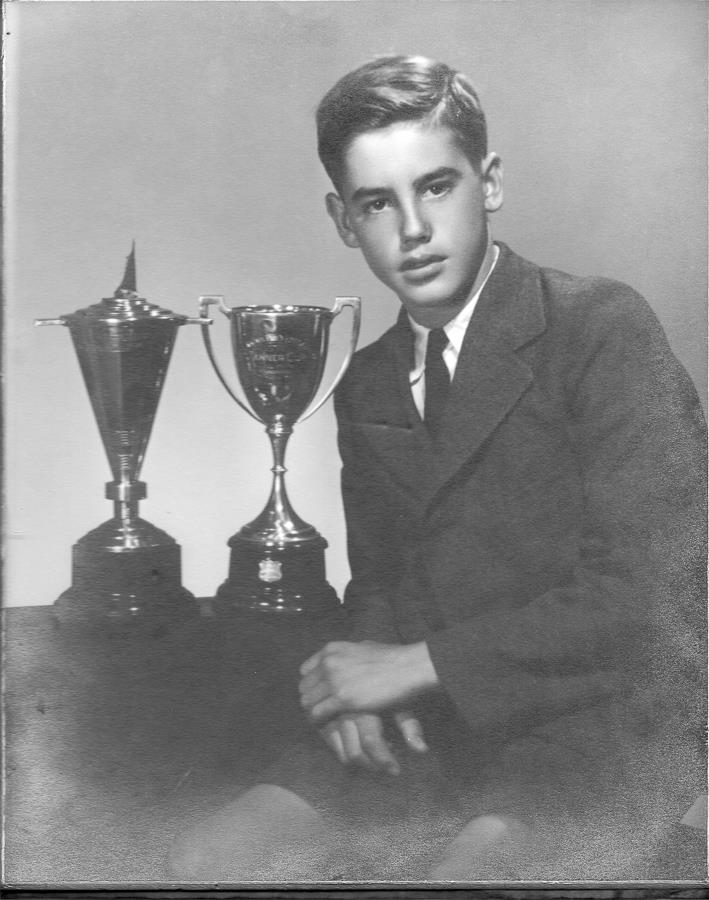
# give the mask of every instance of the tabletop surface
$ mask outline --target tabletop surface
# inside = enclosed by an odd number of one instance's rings
[[[214,612],[209,601],[200,601],[201,614],[159,625],[144,623],[120,630],[101,624],[58,621],[51,607],[12,608],[4,611],[5,803],[5,886],[69,885],[170,885],[165,855],[174,836],[184,825],[224,804],[257,780],[259,775],[307,725],[297,700],[298,665],[326,641],[342,635],[343,622],[338,614],[318,619]],[[681,880],[703,878],[706,855],[698,838],[678,871],[689,873]],[[672,864],[689,851],[685,838],[668,850]]]
[[[5,884],[112,883],[163,883],[170,880],[164,861],[167,847],[181,824],[221,804],[253,782],[305,722],[297,701],[297,667],[338,628],[338,618],[283,620],[277,617],[201,615],[156,628],[150,624],[122,630],[56,622],[51,606],[5,609],[5,711],[6,715]]]

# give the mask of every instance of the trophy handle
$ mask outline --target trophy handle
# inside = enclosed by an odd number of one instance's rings
[[[202,326],[202,336],[209,359],[217,376],[229,395],[246,413],[257,421],[262,422],[236,394],[223,374],[215,356],[208,327],[212,323],[207,314],[208,306],[213,305],[218,305],[219,309],[229,319],[231,315],[231,309],[225,304],[223,295],[205,295],[199,297],[199,320]]]
[[[332,395],[345,373],[353,356],[358,340],[361,321],[361,299],[357,297],[337,297],[331,312],[332,318],[336,316],[346,307],[351,307],[353,311],[352,333],[349,347],[345,357],[338,371],[332,384],[320,400],[304,415],[297,421],[301,423],[311,417]]]

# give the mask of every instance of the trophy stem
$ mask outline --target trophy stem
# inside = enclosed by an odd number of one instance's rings
[[[275,421],[269,424],[266,430],[271,442],[273,465],[271,469],[273,476],[270,498],[264,511],[274,532],[276,539],[293,538],[303,534],[311,535],[314,529],[295,514],[288,497],[285,484],[285,458],[286,448],[293,429],[281,416],[277,416]]]
[[[122,528],[129,528],[139,516],[139,510],[138,501],[130,501],[116,500],[114,503],[114,518],[120,520]]]
[[[285,485],[284,477],[287,470],[284,464],[286,448],[293,429],[281,420],[277,420],[269,425],[266,429],[270,439],[273,457],[273,466],[271,470],[273,477],[271,496],[271,504],[280,512],[289,506]]]
[[[268,426],[266,430],[271,442],[273,461],[271,471],[273,475],[270,496],[265,506],[257,518],[242,527],[233,540],[248,541],[260,550],[266,547],[283,547],[323,540],[314,527],[301,519],[292,508],[285,486],[285,474],[287,470],[284,464],[286,447],[294,427],[279,414]]]

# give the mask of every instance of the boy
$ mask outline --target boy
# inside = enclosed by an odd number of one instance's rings
[[[460,880],[652,878],[642,853],[662,822],[677,822],[702,785],[694,753],[699,747],[702,610],[703,487],[702,418],[695,391],[644,300],[623,284],[540,269],[489,238],[488,217],[503,200],[502,161],[487,148],[485,117],[467,79],[444,65],[416,57],[390,57],[365,65],[336,83],[317,109],[319,155],[335,187],[325,203],[345,245],[360,249],[374,274],[397,294],[403,307],[396,325],[356,356],[335,397],[352,579],[343,600],[352,626],[348,641],[330,642],[301,666],[300,701],[332,754],[306,744],[265,781],[180,840],[174,854],[178,873],[199,880],[386,878]]]

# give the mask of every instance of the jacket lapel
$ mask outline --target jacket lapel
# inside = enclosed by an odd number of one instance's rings
[[[501,255],[497,265],[480,297],[463,342],[437,444],[431,447],[434,459],[430,498],[468,461],[503,419],[532,382],[532,370],[517,353],[519,349],[544,331],[546,327],[538,269],[515,255],[504,244],[500,244]]]
[[[393,480],[407,493],[419,498],[430,474],[432,462],[430,455],[432,451],[426,430],[417,411],[410,388],[409,373],[413,365],[413,338],[406,314],[402,308],[395,326],[382,339],[384,343],[384,358],[390,361],[391,365],[377,374],[386,381],[382,389],[377,392],[373,407],[368,410],[368,421],[359,423],[358,427],[364,430],[369,442],[377,453]]]
[[[387,382],[368,410],[367,421],[358,424],[393,479],[404,492],[426,505],[475,453],[530,385],[533,371],[515,352],[546,329],[538,269],[514,254],[503,244],[499,244],[501,252],[497,265],[480,297],[464,339],[438,441],[432,441],[418,413],[411,394],[409,376],[413,358],[411,329],[403,309],[395,326],[382,338],[384,355],[393,364],[385,376]]]

